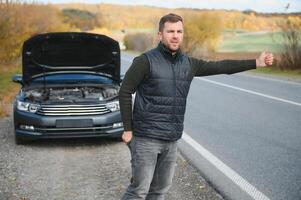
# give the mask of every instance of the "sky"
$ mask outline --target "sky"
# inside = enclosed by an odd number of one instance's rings
[[[98,3],[108,3],[128,5],[147,5],[160,7],[175,8],[194,8],[205,9],[203,8],[210,9],[226,9],[231,10],[229,9],[241,10],[241,11],[250,9],[259,12],[264,12],[268,13],[275,12],[301,12],[301,0],[172,0],[168,1],[160,0],[127,0],[129,1],[123,0],[71,0],[35,0],[35,2],[48,3],[93,3],[91,4]],[[289,4],[288,10],[284,8]]]

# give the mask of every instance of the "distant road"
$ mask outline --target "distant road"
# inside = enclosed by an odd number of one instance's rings
[[[253,199],[294,200],[301,199],[301,83],[258,77],[244,73],[240,73],[232,75],[221,75],[196,78],[192,82],[187,102],[187,108],[185,116],[185,125],[183,138],[179,144],[181,151],[224,196],[230,199]],[[122,54],[122,72],[126,71],[135,55]]]

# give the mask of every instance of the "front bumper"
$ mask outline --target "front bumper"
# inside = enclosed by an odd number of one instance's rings
[[[52,138],[59,138],[100,137],[121,137],[123,131],[123,127],[121,123],[121,116],[119,111],[108,113],[101,115],[77,116],[46,116],[40,115],[33,113],[21,111],[14,109],[14,121],[15,133],[17,137],[25,139]]]

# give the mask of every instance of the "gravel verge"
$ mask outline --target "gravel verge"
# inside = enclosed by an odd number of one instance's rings
[[[115,200],[121,197],[130,180],[130,155],[128,147],[122,142],[110,139],[80,139],[48,140],[38,141],[25,145],[15,145],[13,135],[12,120],[9,118],[0,119],[0,200],[70,200]],[[178,157],[176,173],[174,178],[172,187],[165,198],[168,200],[186,200],[203,199],[218,200],[223,199],[200,175],[198,171],[192,166],[179,153]]]

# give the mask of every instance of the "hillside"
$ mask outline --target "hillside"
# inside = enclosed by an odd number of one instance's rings
[[[83,4],[75,3],[73,4],[55,4],[54,6],[62,10],[68,8],[78,9],[100,14],[103,18],[105,27],[109,29],[125,29],[129,28],[146,29],[156,29],[159,18],[166,13],[174,12],[184,16],[188,14],[198,14],[205,13],[214,15],[219,17],[223,23],[225,29],[242,29],[250,31],[274,31],[278,29],[279,24],[283,22],[288,15],[279,13],[281,14],[274,13],[270,14],[258,13],[249,11],[243,12],[232,10],[217,10],[195,9],[171,9],[147,6],[130,6],[124,5],[102,4]],[[301,19],[301,13],[293,13],[289,16],[294,16]]]

